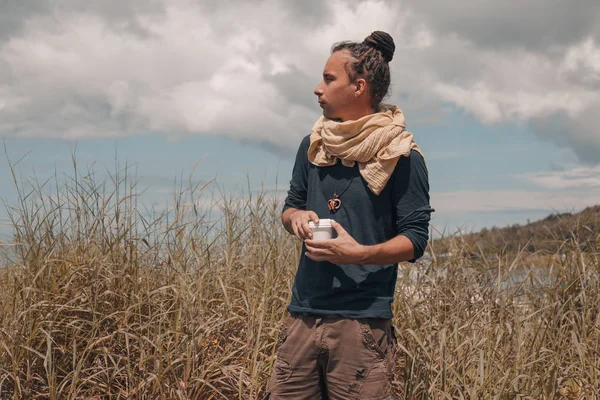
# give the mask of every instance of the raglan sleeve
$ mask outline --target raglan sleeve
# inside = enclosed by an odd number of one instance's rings
[[[289,189],[286,196],[282,212],[284,212],[290,208],[304,210],[306,209],[308,188],[308,174],[309,168],[308,153],[308,149],[310,142],[309,136],[306,136],[302,141],[297,152],[295,161],[292,172],[292,176]]]
[[[419,152],[412,150],[409,157],[401,157],[397,163],[393,178],[392,199],[395,208],[396,226],[396,233],[407,237],[412,243],[414,247],[414,258],[409,262],[414,262],[423,256],[429,237],[429,225],[431,213],[435,211],[430,205],[428,173],[424,158]]]

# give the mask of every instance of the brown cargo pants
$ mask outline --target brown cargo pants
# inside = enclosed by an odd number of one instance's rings
[[[324,318],[304,315],[288,315],[281,333],[278,344],[277,355],[269,385],[270,395],[269,400],[291,399],[298,400],[326,399],[331,400],[346,400],[350,399],[373,400],[396,399],[392,390],[393,375],[397,344],[394,328],[391,319],[378,319],[372,318],[360,319]]]

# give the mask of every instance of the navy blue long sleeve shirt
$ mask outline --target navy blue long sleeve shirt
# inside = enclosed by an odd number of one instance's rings
[[[404,235],[412,242],[414,249],[414,261],[422,256],[427,245],[430,214],[434,211],[430,206],[428,175],[423,157],[413,149],[408,157],[400,158],[390,179],[379,195],[372,193],[355,163],[354,167],[346,167],[340,162],[333,166],[319,167],[309,162],[307,153],[310,142],[307,135],[299,146],[283,211],[289,208],[314,211],[321,218],[333,218],[360,244],[373,245],[385,242],[398,235]],[[292,291],[292,298],[287,310],[293,313],[304,313],[321,316],[335,316],[345,318],[392,318],[391,308],[397,276],[397,264],[382,265],[376,264],[348,264],[338,265],[327,262],[315,262],[304,255],[306,250],[304,244]],[[327,201],[332,198],[335,192],[339,195],[343,206],[334,214],[330,214]]]

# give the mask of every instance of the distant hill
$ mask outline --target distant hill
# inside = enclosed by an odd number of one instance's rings
[[[600,246],[600,205],[589,207],[578,213],[569,213],[551,214],[543,219],[523,225],[516,224],[511,226],[499,228],[484,229],[479,232],[462,235],[460,239],[463,248],[474,255],[478,254],[513,253],[523,250],[527,252],[544,251],[555,253],[561,252],[561,248],[566,242],[576,243],[583,251],[597,251]],[[447,249],[450,241],[454,238],[442,238],[434,241],[433,246],[440,250]]]

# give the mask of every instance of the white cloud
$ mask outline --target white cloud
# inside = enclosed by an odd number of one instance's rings
[[[540,187],[550,189],[561,190],[578,188],[576,189],[600,189],[600,166],[589,167],[585,166],[579,166],[559,171],[538,172],[526,175],[525,178]],[[600,199],[599,195],[596,199]]]
[[[572,48],[568,50],[563,63],[562,68],[567,77],[584,84],[590,84],[595,85],[600,84],[600,48],[591,37]]]
[[[311,113],[291,104],[284,114],[275,108],[280,96],[273,85],[264,82],[265,70],[260,54],[268,35],[250,27],[246,29],[234,25],[228,35],[222,36],[217,31],[214,20],[201,9],[184,1],[174,2],[162,16],[139,16],[139,22],[149,33],[145,36],[112,28],[99,15],[71,12],[62,13],[58,19],[49,15],[35,15],[25,22],[23,34],[11,38],[0,47],[0,59],[11,67],[13,81],[0,86],[3,117],[0,129],[5,132],[13,132],[18,136],[47,136],[75,138],[133,134],[148,131],[159,131],[176,136],[188,134],[221,133],[276,142],[281,140],[281,133],[286,124]],[[262,3],[261,8],[265,12],[269,4]]]
[[[600,162],[600,137],[595,122],[600,86],[600,27],[595,16],[600,9],[596,1],[583,1],[575,8],[556,1],[528,0],[504,4],[466,0],[459,0],[450,5],[429,1],[338,0],[328,3],[313,0],[301,3],[276,0],[206,2],[189,0],[104,2],[100,3],[66,1],[60,5],[41,0],[23,5],[0,5],[0,136],[86,138],[158,132],[174,137],[202,134],[219,134],[279,147],[294,147],[320,114],[312,93],[332,43],[346,39],[360,40],[374,30],[386,30],[394,37],[397,48],[392,66],[392,101],[399,103],[407,115],[409,125],[437,123],[447,115],[441,104],[445,102],[468,111],[485,123],[530,122],[536,134],[572,149],[586,162]],[[548,129],[547,120],[558,117],[569,130]]]
[[[551,210],[564,211],[578,209],[599,203],[600,195],[600,186],[593,189],[582,189],[567,191],[521,190],[493,191],[475,191],[437,192],[431,193],[431,203],[436,212],[447,213],[468,213],[506,211],[517,210]]]

